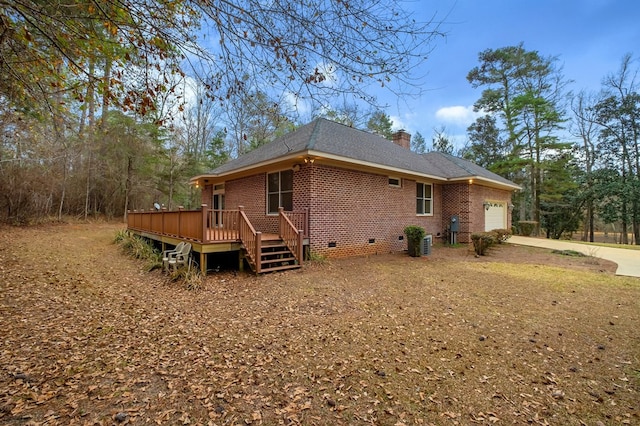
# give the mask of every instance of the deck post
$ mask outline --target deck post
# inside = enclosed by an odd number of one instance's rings
[[[244,207],[243,205],[239,205],[238,208],[238,234],[237,236],[240,241],[243,241],[243,236],[244,238],[243,231],[242,233],[243,228],[240,224],[242,215],[243,210],[244,212]]]
[[[165,213],[167,210],[167,208],[163,205],[161,209],[162,214],[161,219],[161,234],[165,235]]]
[[[205,253],[204,254],[202,249],[200,255],[200,266],[201,272],[203,276],[206,276],[207,270],[207,257]]]
[[[178,235],[180,236],[182,235],[181,228],[181,216],[182,210],[185,208],[182,206],[178,206]]]
[[[256,232],[255,247],[255,260],[254,258],[256,271],[257,274],[261,273],[261,253],[262,237],[262,233],[260,232]]]
[[[204,243],[208,242],[207,233],[207,219],[208,213],[207,208],[207,204],[203,203],[202,205],[201,203],[202,221],[202,232],[201,241]]]
[[[309,237],[310,229],[310,209],[311,208],[307,207],[303,210],[305,210],[305,226],[304,235],[308,237]]]
[[[242,250],[238,250],[238,255],[239,263],[238,268],[239,272],[244,272],[244,256]]]
[[[304,250],[303,243],[303,238],[304,231],[302,230],[298,230],[298,241],[297,246],[298,252],[296,257],[298,258],[299,265],[301,266],[303,262],[303,248]]]

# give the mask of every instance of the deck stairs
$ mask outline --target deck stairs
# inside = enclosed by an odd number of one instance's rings
[[[263,273],[281,271],[300,268],[301,266],[296,260],[294,255],[284,242],[282,239],[271,239],[269,240],[263,240],[261,243],[260,268],[259,273]],[[255,272],[257,268],[255,264],[256,260],[251,258],[245,250],[246,258],[252,270]]]

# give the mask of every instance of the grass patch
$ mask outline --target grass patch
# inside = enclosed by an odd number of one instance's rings
[[[576,240],[572,240],[568,242],[579,244],[592,246],[597,247],[604,247],[621,249],[630,250],[640,250],[640,245],[619,244],[609,243],[604,243],[588,242]]]
[[[323,264],[327,261],[327,257],[312,250],[309,253],[309,257],[308,261],[319,264]]]
[[[578,257],[586,257],[586,255],[580,252],[573,250],[552,250],[552,254],[557,254],[565,256]]]

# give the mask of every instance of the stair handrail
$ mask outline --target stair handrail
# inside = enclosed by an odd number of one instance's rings
[[[240,217],[238,230],[239,234],[239,238],[246,250],[248,256],[255,266],[255,272],[259,274],[261,270],[261,245],[262,233],[256,231],[249,220],[244,211],[244,206],[238,206]]]
[[[279,207],[279,236],[294,256],[298,265],[302,265],[303,257],[303,236],[304,230],[297,230],[293,223],[285,213],[283,207]]]

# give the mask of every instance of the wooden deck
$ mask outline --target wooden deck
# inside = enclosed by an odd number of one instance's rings
[[[203,205],[200,210],[154,211],[129,211],[127,217],[127,226],[130,231],[149,239],[161,242],[163,251],[168,246],[174,246],[183,241],[191,242],[193,252],[199,253],[199,265],[204,274],[207,270],[207,253],[238,252],[239,265],[240,269],[246,259],[253,270],[258,273],[273,270],[286,269],[274,266],[274,262],[262,262],[267,265],[262,271],[261,259],[269,257],[263,254],[263,247],[281,241],[294,256],[298,268],[303,262],[303,246],[308,243],[308,212],[285,212],[281,209],[278,219],[279,233],[263,233],[255,230],[247,218],[241,206],[238,210],[212,210]]]

